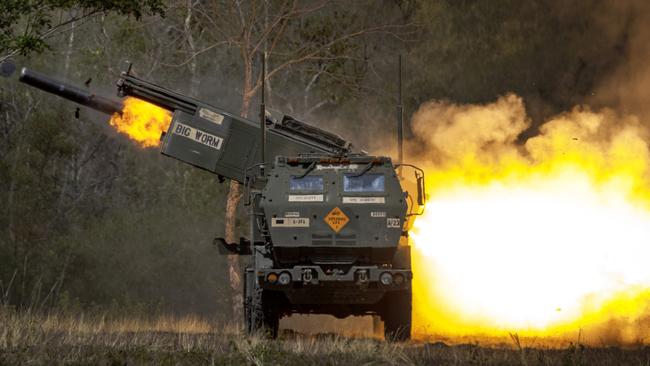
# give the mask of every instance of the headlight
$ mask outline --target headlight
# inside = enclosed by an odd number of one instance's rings
[[[283,272],[279,275],[278,282],[282,285],[288,285],[291,281],[291,275],[287,272]]]
[[[399,286],[403,284],[405,279],[403,275],[398,273],[394,277],[394,283]]]
[[[393,282],[393,277],[391,273],[385,272],[380,275],[380,279],[379,277],[381,283],[386,286],[391,285]]]
[[[267,276],[267,281],[271,283],[275,283],[278,279],[278,275],[275,273],[269,273]]]

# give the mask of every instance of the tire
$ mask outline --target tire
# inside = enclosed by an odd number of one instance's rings
[[[278,302],[273,292],[264,290],[256,284],[249,302],[248,310],[245,310],[245,315],[248,319],[246,321],[248,334],[253,334],[261,332],[265,335],[275,339],[278,333],[280,315]]]
[[[412,313],[412,298],[411,289],[403,291],[392,291],[385,294],[382,303],[381,315],[384,322],[384,333],[386,341],[405,341],[410,339],[411,335]]]

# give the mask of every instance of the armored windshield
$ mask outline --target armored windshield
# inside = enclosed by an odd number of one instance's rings
[[[314,176],[308,175],[303,177],[297,176],[292,176],[290,179],[290,191],[323,191],[323,176]]]
[[[351,174],[344,175],[343,184],[344,192],[384,192],[385,188],[385,178],[383,174],[366,174],[358,176]]]

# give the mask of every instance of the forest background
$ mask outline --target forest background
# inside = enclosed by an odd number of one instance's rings
[[[638,87],[650,74],[637,72],[650,53],[640,48],[647,34],[648,6],[641,1],[605,2],[594,0],[553,1],[549,0],[432,0],[283,1],[269,0],[135,0],[113,1],[73,0],[4,0],[0,5],[0,57],[78,83],[89,82],[92,89],[114,96],[114,83],[129,60],[139,76],[239,114],[255,118],[259,94],[260,53],[267,52],[267,107],[276,119],[286,114],[339,134],[368,151],[394,151],[395,119],[397,54],[404,55],[404,99],[407,141],[412,136],[407,119],[424,101],[445,99],[455,103],[487,103],[511,91],[523,97],[534,126],[520,138],[536,134],[536,126],[548,117],[581,104],[614,107],[622,113],[647,114],[645,101],[622,97],[621,89]],[[0,79],[0,305],[33,310],[55,309],[150,314],[154,313],[195,314],[231,320],[235,306],[227,257],[219,256],[211,238],[224,235],[224,216],[229,185],[219,183],[216,177],[160,155],[157,149],[143,148],[112,130],[105,117],[82,108],[76,118],[76,106],[18,83],[14,78]],[[234,235],[246,235],[246,212],[239,207]]]

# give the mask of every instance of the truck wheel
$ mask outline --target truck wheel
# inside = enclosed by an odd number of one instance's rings
[[[405,341],[410,339],[411,333],[412,299],[411,289],[404,291],[394,291],[386,293],[382,302],[382,308],[381,313],[384,324],[384,329],[385,339],[389,341]]]
[[[256,285],[253,291],[251,302],[249,318],[251,320],[246,323],[250,324],[249,329],[249,334],[252,334],[261,331],[272,338],[276,338],[278,333],[279,323],[279,313],[278,304],[275,300],[272,292],[264,290]]]

